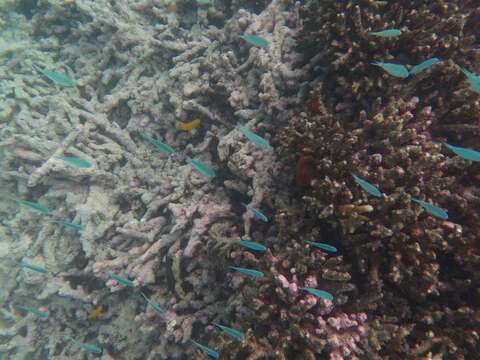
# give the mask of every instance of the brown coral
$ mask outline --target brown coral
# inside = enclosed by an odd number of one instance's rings
[[[473,181],[478,178],[480,168],[448,152],[441,144],[444,139],[462,146],[480,147],[475,135],[479,128],[480,110],[477,95],[465,80],[455,62],[477,73],[475,40],[480,34],[473,24],[479,21],[480,13],[472,1],[405,1],[387,5],[382,2],[366,1],[352,2],[310,1],[302,9],[304,28],[299,39],[299,49],[304,55],[304,66],[310,69],[310,96],[305,100],[308,111],[291,119],[289,128],[281,138],[287,152],[295,150],[290,156],[315,156],[310,186],[304,192],[304,217],[321,219],[339,231],[343,251],[356,270],[354,280],[360,290],[356,306],[372,315],[371,335],[363,347],[377,349],[383,355],[402,358],[413,358],[441,354],[454,358],[474,358],[479,356],[478,332],[480,325],[478,316],[472,316],[461,330],[461,313],[477,314],[479,276],[477,271],[479,254],[477,236],[480,205],[476,192],[472,191]],[[417,64],[433,56],[439,56],[443,62],[405,80],[399,80],[369,64],[375,60]],[[448,209],[450,221],[436,219],[411,202],[412,195]],[[378,186],[385,195],[380,200],[368,195],[352,180],[352,171]],[[368,36],[367,32],[400,27],[404,33],[398,38],[385,39]]]

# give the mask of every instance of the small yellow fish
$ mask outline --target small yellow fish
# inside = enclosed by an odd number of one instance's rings
[[[106,310],[102,305],[98,305],[91,310],[87,318],[89,320],[95,320],[100,316],[106,313]]]
[[[186,131],[190,131],[199,127],[201,122],[199,122],[201,121],[197,119],[189,122],[179,122],[179,128],[182,130]]]

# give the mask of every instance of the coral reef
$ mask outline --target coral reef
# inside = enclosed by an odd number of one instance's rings
[[[291,41],[297,18],[287,1],[273,1],[259,14],[236,10],[234,3],[229,11],[235,12],[222,29],[207,26],[211,19],[202,15],[205,9],[159,1],[130,2],[50,1],[33,3],[28,16],[13,3],[3,4],[2,25],[5,31],[16,30],[1,49],[9,61],[2,68],[1,114],[2,152],[3,218],[2,261],[16,261],[26,256],[51,270],[47,276],[35,274],[36,282],[31,284],[21,279],[32,271],[18,267],[6,277],[2,295],[6,328],[1,352],[17,358],[83,358],[67,335],[81,342],[99,344],[106,354],[127,359],[169,357],[189,358],[189,339],[209,339],[208,324],[224,314],[230,299],[236,296],[226,281],[227,264],[219,269],[209,256],[209,230],[217,224],[230,224],[234,238],[251,236],[253,219],[240,202],[262,208],[278,174],[274,151],[260,151],[233,127],[240,121],[266,137],[275,129],[269,120],[273,111],[296,101],[292,88],[302,71],[290,71]],[[77,86],[63,89],[34,70],[34,65],[68,74]],[[221,175],[211,180],[196,172],[185,160],[187,154],[211,166]],[[26,305],[46,310],[50,314],[47,322],[29,315],[28,321],[20,319],[15,307]],[[53,215],[34,212],[11,201],[9,193],[39,203],[51,210]],[[270,41],[268,49],[254,48],[239,37],[245,32],[260,34]],[[171,155],[163,154],[142,139],[144,135],[161,139],[177,151]],[[57,159],[65,154],[87,160],[94,166],[82,170]],[[83,231],[76,232],[51,222],[52,216],[83,225]],[[164,317],[157,316],[140,295],[140,291],[167,310]],[[199,128],[183,132],[177,124],[193,118],[200,119]],[[97,318],[88,316],[99,304],[107,310]],[[111,274],[126,279],[122,285]],[[43,328],[35,330],[38,321]]]
[[[230,253],[237,263],[257,268],[265,268],[269,270],[269,277],[254,284],[246,282],[237,282],[232,278],[232,282],[244,299],[243,305],[236,310],[236,314],[242,314],[241,321],[251,325],[245,344],[238,352],[232,344],[225,345],[232,359],[318,359],[329,355],[330,359],[364,355],[364,350],[359,347],[360,340],[368,335],[368,323],[366,314],[345,306],[350,296],[354,297],[358,292],[355,286],[350,282],[351,278],[348,267],[341,256],[331,256],[319,250],[313,249],[298,237],[298,233],[308,237],[320,237],[321,228],[317,226],[307,229],[300,219],[286,208],[278,213],[277,218],[280,229],[275,236],[268,234],[255,234],[272,249],[259,258],[237,251]],[[300,290],[301,287],[319,288],[335,294],[334,301],[321,299]],[[299,204],[292,203],[288,205],[298,208]],[[283,243],[276,242],[276,238],[281,238]]]
[[[382,359],[479,358],[479,250],[478,246],[479,194],[474,182],[480,178],[478,165],[453,155],[441,141],[478,149],[479,98],[458,65],[478,74],[478,12],[473,1],[404,1],[390,4],[380,1],[209,1],[177,0],[105,1],[26,0],[0,2],[0,73],[1,173],[0,276],[2,281],[0,321],[0,355],[16,359],[83,359],[96,357],[77,344],[95,344],[103,349],[102,359],[191,359],[199,357],[190,340],[206,345],[227,359]],[[411,66],[437,55],[442,61],[406,79],[396,79],[370,63],[374,61],[393,61]],[[435,219],[411,200],[414,196],[448,209],[449,220]],[[373,199],[354,182],[352,171],[379,187],[383,197]],[[76,86],[63,87],[37,71],[36,67],[67,74]],[[239,122],[273,145],[266,149],[258,146],[235,128]],[[215,329],[213,321],[244,331],[246,340],[242,343]],[[257,241],[269,248],[266,252],[252,252],[238,246],[238,239]],[[399,27],[403,35],[393,38],[371,37],[367,32]],[[258,280],[229,270],[229,266],[257,269],[266,275]],[[337,246],[338,255],[312,248],[305,240],[321,241]],[[187,161],[190,157],[215,170],[216,177],[204,176]],[[93,164],[87,168],[75,167],[57,157],[74,156]],[[319,298],[300,289],[306,287],[331,292],[333,301]],[[18,264],[23,258],[49,270],[41,274]],[[242,203],[263,211],[270,221],[260,222]],[[19,205],[18,198],[41,204],[49,212]],[[254,46],[241,36],[258,35],[267,46]],[[53,221],[59,218],[82,226],[80,232]],[[23,305],[33,307],[47,318],[21,310]],[[197,125],[188,130],[180,124],[192,121]]]
[[[381,2],[310,2],[301,8],[303,28],[298,37],[299,51],[304,54],[303,67],[310,70],[309,91],[305,97],[306,109],[290,120],[290,127],[281,137],[288,158],[298,161],[297,182],[303,186],[304,212],[301,217],[318,219],[338,233],[338,247],[354,267],[355,283],[360,290],[355,306],[367,313],[371,331],[368,345],[380,355],[402,358],[475,358],[479,356],[478,321],[478,243],[479,198],[473,184],[479,176],[477,165],[453,155],[440,143],[445,140],[478,149],[477,135],[480,116],[477,93],[471,88],[456,63],[478,73],[475,62],[478,57],[478,29],[473,25],[479,18],[478,8],[470,1],[437,2],[409,1],[386,5]],[[375,60],[415,64],[437,55],[441,62],[422,72],[402,81],[370,65]],[[449,220],[434,218],[411,201],[412,197],[423,198],[448,210]],[[354,182],[352,171],[376,185],[385,194],[379,199],[371,197]],[[399,27],[404,32],[399,38],[375,38],[367,32]],[[461,314],[470,314],[468,320]]]

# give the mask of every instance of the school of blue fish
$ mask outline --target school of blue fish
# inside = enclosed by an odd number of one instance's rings
[[[439,62],[439,58],[433,57],[413,66],[409,71],[405,65],[375,60],[372,64],[381,68],[390,75],[404,79],[411,75],[415,75],[429,68]],[[57,217],[46,207],[36,202],[18,198],[11,198],[19,205],[55,218],[49,222],[80,232],[84,229],[83,225],[71,222]],[[64,87],[74,87],[76,82],[64,73],[49,70],[34,65],[34,69],[57,85]],[[237,124],[235,128],[253,144],[263,150],[271,149],[268,141],[241,124]],[[411,196],[411,201],[417,204],[429,214],[442,219],[448,219],[447,211],[426,201]],[[455,154],[469,161],[480,161],[480,152],[475,150],[456,146],[444,142],[443,145]],[[186,156],[186,162],[202,175],[209,178],[215,178],[216,171],[199,160]],[[157,150],[167,155],[171,155],[176,152],[171,146],[146,134],[142,133],[138,135]],[[376,186],[352,172],[353,180],[365,191],[375,197],[381,198],[383,194]],[[84,169],[88,169],[93,166],[90,161],[71,156],[59,156],[55,158],[69,165]],[[246,339],[242,331],[219,323],[212,323],[217,329],[236,340],[242,342]],[[33,263],[25,258],[16,263],[23,268],[44,275],[50,273],[47,267]],[[254,278],[261,278],[265,276],[264,272],[254,269],[235,266],[229,266],[230,271]],[[267,40],[257,35],[246,34],[240,37],[248,44],[261,48],[266,48],[269,44]],[[321,289],[303,287],[298,290],[328,301],[334,301],[334,296],[330,293]],[[268,249],[262,244],[249,240],[237,240],[234,244],[255,252],[264,252]],[[65,335],[65,338],[73,342],[78,348],[90,353],[103,354],[103,349],[93,344],[82,343],[71,337]],[[128,288],[135,288],[134,281],[109,271],[103,272],[107,277]],[[50,313],[31,306],[17,305],[17,309],[41,318],[46,318],[50,317]],[[392,38],[402,35],[402,31],[398,29],[388,29],[368,33],[369,36]],[[480,93],[480,77],[465,69],[461,68],[473,90]],[[260,210],[245,203],[240,204],[255,218],[263,222],[268,222],[269,218]],[[337,249],[334,245],[307,240],[306,243],[312,247],[330,253],[337,253]],[[217,351],[191,339],[192,344],[199,350],[213,358],[218,359],[220,355]],[[159,304],[147,297],[144,293],[140,292],[147,305],[153,308],[157,315],[163,316],[165,311]]]

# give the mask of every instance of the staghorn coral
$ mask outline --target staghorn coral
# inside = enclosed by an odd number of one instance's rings
[[[55,271],[46,278],[15,267],[11,275],[2,267],[2,351],[16,358],[85,358],[73,345],[61,339],[64,334],[103,346],[105,358],[195,358],[187,342],[194,338],[233,359],[407,358],[474,357],[478,354],[478,311],[474,306],[478,291],[478,247],[476,241],[478,222],[478,166],[453,156],[439,145],[442,139],[475,147],[478,130],[478,98],[452,60],[476,73],[478,11],[471,1],[446,2],[406,1],[387,5],[372,1],[307,1],[304,5],[287,0],[214,2],[214,6],[199,6],[193,1],[74,1],[44,0],[28,11],[8,2],[0,16],[0,25],[20,29],[2,36],[0,53],[9,56],[5,66],[0,66],[1,85],[0,100],[2,185],[5,192],[38,201],[60,216],[84,225],[84,232],[74,233],[5,199],[0,230],[0,259],[29,257]],[[443,62],[405,81],[394,79],[368,64],[374,60],[394,60],[409,64],[418,63],[433,55],[441,56]],[[76,88],[59,89],[32,69],[33,64],[66,72],[76,80]],[[232,128],[239,121],[282,148],[261,151]],[[450,221],[432,219],[411,202],[411,196],[423,197],[450,210]],[[386,195],[380,200],[369,198],[349,177],[352,170],[378,185]],[[241,345],[213,328],[211,321],[222,321],[246,332],[247,341]],[[50,319],[19,318],[13,308],[26,303],[50,311]],[[188,154],[213,167],[219,176],[210,182],[184,161]],[[230,244],[239,237],[260,242],[271,248],[266,254],[253,254]],[[226,270],[230,264],[263,270],[267,276],[257,282]],[[323,240],[338,246],[343,256],[331,256],[305,245],[305,239]],[[335,294],[334,305],[298,291],[299,286],[317,286]],[[93,162],[93,169],[81,170],[54,159],[65,152]],[[404,36],[394,39],[371,39],[366,32],[395,26],[402,27]],[[141,139],[146,133],[171,145],[177,152],[167,157]],[[243,201],[263,210],[274,221],[262,225],[240,206]],[[270,45],[264,50],[247,44],[238,36],[251,33],[265,37]],[[109,310],[98,321],[88,322],[88,314],[98,303]],[[105,269],[133,281],[134,289],[124,287],[107,276]],[[178,131],[179,122],[198,118],[201,126],[190,132]],[[161,317],[140,296],[140,291],[166,310]],[[281,137],[276,133],[288,123]]]
[[[290,127],[281,137],[287,159],[298,159],[300,184],[303,189],[303,218],[317,218],[338,232],[340,249],[354,266],[357,285],[361,290],[351,306],[368,313],[370,336],[362,340],[360,348],[373,350],[382,355],[404,358],[425,358],[444,355],[450,358],[479,357],[478,316],[472,316],[462,329],[461,313],[477,314],[478,286],[478,234],[479,202],[471,183],[478,178],[479,167],[451,154],[440,144],[444,139],[478,148],[476,137],[480,116],[478,96],[468,85],[455,63],[478,71],[474,63],[479,53],[474,39],[480,34],[474,25],[480,14],[472,1],[445,2],[407,1],[386,6],[381,2],[325,2],[309,1],[301,9],[303,28],[298,37],[299,49],[305,60],[299,64],[310,71],[309,92],[305,99],[306,109],[290,119]],[[434,55],[443,61],[422,73],[399,80],[369,65],[372,60],[395,61],[408,64],[416,64]],[[450,216],[448,221],[433,218],[410,201],[412,197],[422,197],[447,209]],[[351,176],[352,170],[377,186],[385,195],[380,199],[374,198],[361,190]],[[367,31],[400,27],[405,33],[398,38],[386,39],[368,37]]]
[[[26,303],[35,306],[46,306],[50,312],[47,330],[56,336],[47,339],[37,332],[28,356],[38,358],[84,358],[63,335],[102,346],[105,356],[127,358],[189,357],[188,341],[192,338],[214,342],[207,324],[223,314],[234,315],[234,293],[226,281],[225,269],[216,267],[209,256],[218,256],[207,247],[210,227],[227,223],[234,225],[231,235],[240,238],[255,234],[256,223],[238,203],[249,200],[256,206],[271,210],[268,197],[278,172],[274,152],[261,152],[233,129],[237,121],[248,122],[249,127],[267,137],[275,128],[269,123],[276,112],[295,102],[295,81],[303,73],[290,70],[290,58],[294,57],[292,40],[297,19],[289,1],[273,1],[263,13],[255,14],[243,10],[227,21],[224,29],[206,28],[210,19],[185,4],[173,9],[164,1],[127,2],[81,1],[69,2],[46,0],[37,3],[30,21],[11,8],[0,16],[11,28],[16,22],[21,40],[7,46],[8,68],[2,67],[1,117],[2,185],[6,192],[41,203],[51,209],[54,215],[83,225],[83,232],[74,232],[50,222],[48,217],[16,206],[6,199],[2,213],[6,236],[2,241],[2,259],[27,255],[54,271],[53,276],[38,278],[34,286],[20,279],[5,281],[2,305],[9,307]],[[34,337],[13,337],[17,318],[7,314],[6,355],[26,358],[20,350]],[[68,73],[76,81],[76,87],[62,90],[34,71],[32,64]],[[222,176],[211,181],[201,176],[184,161],[187,154],[213,166]],[[271,47],[267,50],[253,48],[238,37],[248,30],[269,37]],[[142,140],[142,133],[163,140],[177,150],[171,157],[160,153]],[[65,154],[89,160],[93,165],[91,169],[77,169],[54,158]],[[157,317],[138,294],[140,290],[167,310],[165,318]],[[202,124],[192,132],[179,132],[177,124],[191,117],[199,118]],[[91,324],[87,314],[99,304],[108,308],[107,313]],[[126,288],[107,276],[107,271],[132,280],[135,288]],[[239,93],[244,95],[241,105],[221,99],[234,98]],[[26,324],[33,328],[38,321],[30,317]],[[262,97],[255,96],[259,86],[262,90]]]
[[[246,330],[246,341],[240,349],[234,341],[225,338],[222,346],[225,350],[221,353],[233,359],[310,359],[323,358],[328,355],[333,359],[365,354],[359,345],[362,338],[368,336],[367,316],[362,312],[355,313],[346,305],[350,296],[355,296],[357,291],[354,285],[350,283],[351,278],[348,267],[341,256],[330,256],[322,251],[313,249],[295,234],[301,232],[306,236],[319,236],[321,228],[311,224],[308,229],[291,210],[280,209],[277,219],[279,227],[277,235],[274,229],[268,230],[266,234],[256,231],[254,239],[261,241],[270,248],[265,254],[254,254],[236,249],[231,249],[230,256],[235,264],[268,271],[264,278],[253,281],[235,273],[229,275],[231,285],[240,296],[229,301],[235,310],[237,325]],[[335,294],[334,302],[316,298],[312,295],[300,291],[299,287],[312,287],[326,290]],[[289,209],[297,208],[299,204],[289,203]]]

